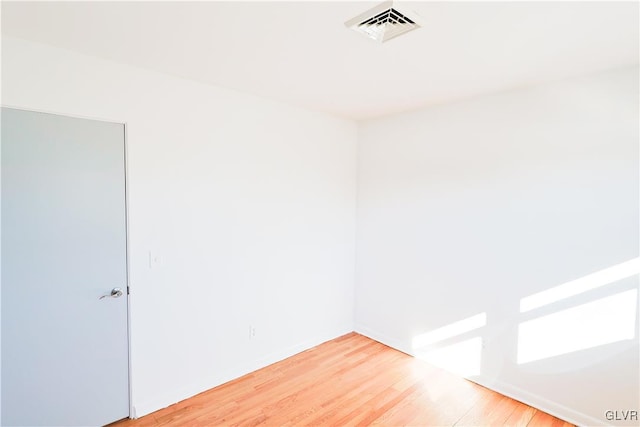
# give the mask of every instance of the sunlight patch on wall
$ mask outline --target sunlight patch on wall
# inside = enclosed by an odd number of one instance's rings
[[[481,367],[482,337],[476,337],[443,346],[437,346],[442,342],[481,328],[486,325],[486,312],[461,320],[423,334],[418,335],[413,338],[412,346],[415,356],[445,370],[465,377],[479,375]]]
[[[615,342],[633,339],[635,335],[637,300],[637,289],[630,290],[525,322],[519,325],[517,359],[519,364],[535,361]]]
[[[486,313],[482,313],[456,322],[423,334],[418,335],[414,337],[412,345],[414,349],[430,345],[462,334],[477,329],[486,325]]]
[[[640,258],[635,258],[628,261],[606,268],[572,281],[567,282],[549,289],[521,299],[520,302],[520,312],[526,312],[545,305],[597,288],[640,273]]]
[[[481,337],[477,337],[443,347],[425,351],[423,350],[416,350],[415,356],[432,364],[440,368],[464,377],[479,375],[481,370],[481,363],[482,341]]]

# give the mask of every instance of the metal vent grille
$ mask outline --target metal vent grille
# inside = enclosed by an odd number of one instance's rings
[[[361,33],[374,40],[384,42],[420,27],[416,20],[415,14],[411,17],[405,12],[400,12],[393,2],[386,2],[346,22],[345,25],[356,31]]]
[[[359,26],[368,25],[400,24],[415,24],[415,22],[393,8],[391,8],[379,14],[360,23]]]

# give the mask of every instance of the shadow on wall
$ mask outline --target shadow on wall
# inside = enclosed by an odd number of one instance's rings
[[[640,258],[634,258],[580,278],[523,298],[520,302],[517,345],[517,364],[523,364],[635,338],[636,334],[638,299],[637,282],[623,280],[640,274]],[[483,312],[414,337],[412,341],[412,349],[415,356],[443,369],[468,378],[480,375],[482,364],[483,337],[487,324],[487,313]]]

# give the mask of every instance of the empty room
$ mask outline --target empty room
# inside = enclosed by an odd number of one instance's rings
[[[161,426],[640,426],[639,276],[640,272],[640,3],[636,1],[511,1],[68,1],[1,1],[1,426]]]

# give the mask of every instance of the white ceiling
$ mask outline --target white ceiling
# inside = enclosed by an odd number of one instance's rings
[[[65,48],[87,54],[259,95],[353,119],[365,119],[519,86],[638,63],[639,41],[638,2],[412,2],[403,3],[422,17],[424,27],[381,45],[345,28],[344,22],[380,2],[49,2],[43,3],[2,1],[2,33]]]

